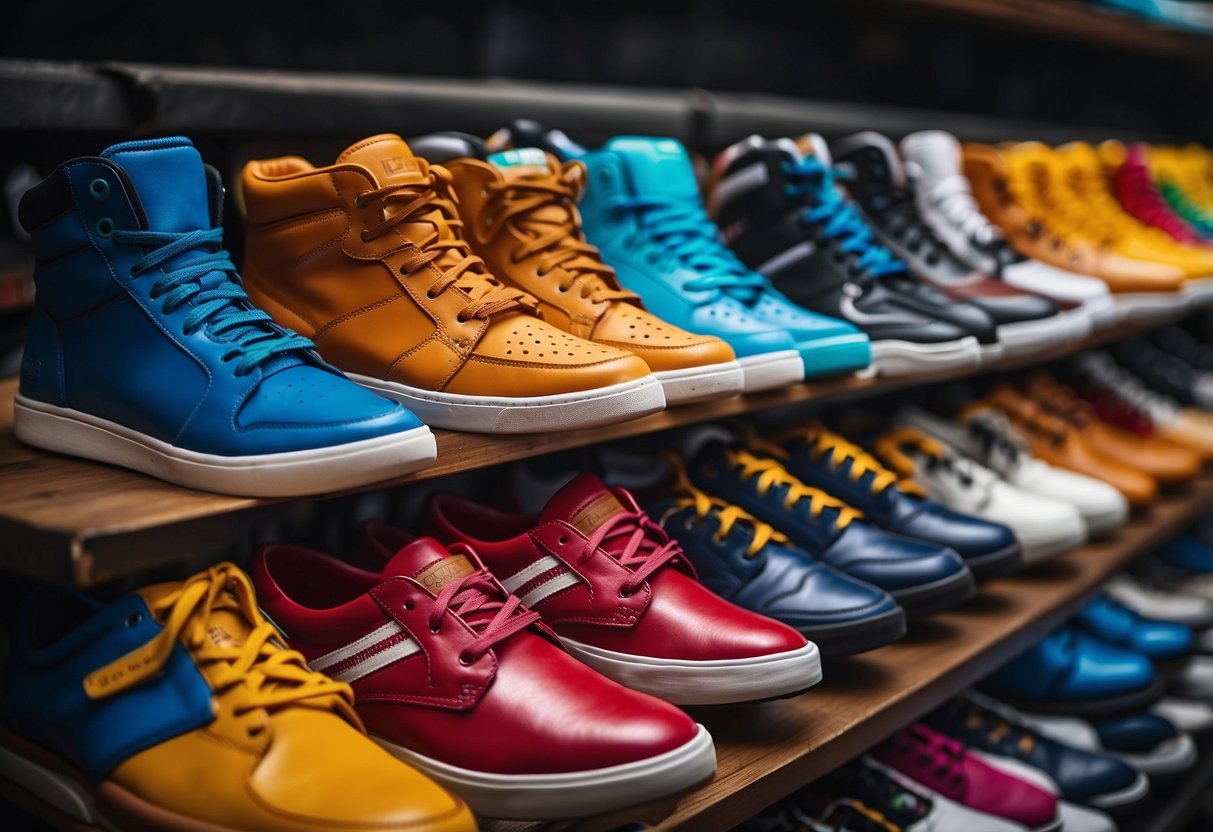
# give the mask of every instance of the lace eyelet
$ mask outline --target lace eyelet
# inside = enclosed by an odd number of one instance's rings
[[[104,179],[98,178],[91,181],[89,187],[90,196],[97,202],[102,202],[108,199],[111,192],[109,183]]]
[[[619,597],[624,598],[629,598],[635,593],[635,589],[628,590],[627,588],[621,587],[619,591]]]
[[[458,658],[460,664],[464,666],[469,666],[474,663],[475,659],[463,653],[461,653]]]
[[[427,299],[434,300],[439,296],[435,293],[432,288],[426,290],[426,295]]]
[[[430,625],[429,629],[432,634],[438,634],[441,630],[441,621],[436,625]]]
[[[558,539],[560,545],[567,545],[569,539],[567,535],[561,535]]]
[[[361,209],[365,208],[365,202],[362,194],[357,194],[354,201],[357,208]]]
[[[102,217],[97,221],[95,229],[98,235],[107,239],[111,237],[114,231],[114,224],[112,219],[107,217]]]
[[[359,236],[362,242],[369,242],[368,230],[364,229],[360,232]]]
[[[129,615],[126,619],[124,623],[127,628],[132,628],[140,624],[143,620],[143,614],[136,612]]]
[[[411,611],[415,608],[413,602],[409,600],[405,600],[402,606],[405,611]]]

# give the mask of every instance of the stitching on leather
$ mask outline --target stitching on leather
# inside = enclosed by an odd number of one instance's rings
[[[620,357],[617,356],[602,360],[588,363],[563,364],[514,361],[482,356],[474,353],[468,356],[468,362],[474,361],[505,367],[543,369],[597,367],[618,361]]]
[[[315,334],[315,338],[319,339],[323,334],[353,318],[355,318],[402,299],[401,295],[397,294],[386,297],[355,310],[346,313],[334,319],[319,329]]]

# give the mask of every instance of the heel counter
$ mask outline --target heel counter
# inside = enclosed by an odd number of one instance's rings
[[[62,407],[68,406],[66,393],[64,363],[61,341],[57,324],[36,299],[21,361],[19,388],[21,395],[42,402]]]

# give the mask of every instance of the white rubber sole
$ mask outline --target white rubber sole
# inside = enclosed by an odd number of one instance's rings
[[[744,375],[743,392],[748,393],[785,387],[803,381],[806,373],[804,362],[798,350],[785,350],[740,358],[737,363],[741,366]]]
[[[1084,302],[1082,308],[1088,310],[1095,329],[1103,329],[1115,325],[1121,318],[1114,295],[1108,294]]]
[[[1165,322],[1183,314],[1189,307],[1189,298],[1180,292],[1167,292],[1163,293],[1123,293],[1114,296],[1117,307],[1119,318],[1122,322],[1141,323]]]
[[[978,366],[982,359],[982,350],[975,336],[968,336],[955,341],[926,344],[891,339],[875,340],[871,342],[872,364],[868,369],[860,372],[860,376],[901,376]]]
[[[727,397],[741,393],[745,383],[745,372],[737,361],[712,365],[652,372],[661,384],[667,407]]]
[[[1000,342],[996,342],[991,344],[980,344],[980,363],[984,365],[997,362],[1006,356],[1006,351],[1004,345]]]
[[[1097,512],[1083,513],[1083,518],[1087,525],[1089,538],[1094,539],[1105,537],[1109,535],[1128,521],[1129,512],[1127,503]]]
[[[1008,357],[1019,357],[1045,351],[1063,345],[1090,331],[1089,323],[1086,324],[1086,333],[1082,333],[1082,326],[1077,324],[1066,314],[1060,314],[1045,319],[1017,322],[998,326],[996,330],[999,342],[1004,347],[1004,354]]]
[[[506,819],[529,820],[563,819],[605,812],[657,799],[692,787],[710,778],[716,770],[716,757],[713,742],[706,729],[700,724],[696,737],[681,747],[653,758],[600,769],[554,774],[507,775],[463,769],[427,757],[376,736],[375,740],[390,753],[413,766],[461,797],[477,815]]]
[[[1092,806],[1106,809],[1135,803],[1142,800],[1150,791],[1149,780],[1146,774],[1139,772],[1137,778],[1132,785],[1123,790],[1092,796],[1089,801]]]
[[[1213,277],[1207,277],[1186,280],[1182,285],[1181,294],[1187,297],[1192,308],[1202,308],[1213,305]]]
[[[632,689],[653,695],[677,705],[701,705],[739,703],[784,697],[799,693],[817,684],[823,678],[818,646],[811,642],[796,650],[767,656],[709,661],[697,661],[655,658],[616,652],[562,638],[562,643],[575,657],[604,675]]]
[[[1198,755],[1193,738],[1189,734],[1182,733],[1162,743],[1153,750],[1145,754],[1124,753],[1106,749],[1104,752],[1119,758],[1139,769],[1147,775],[1162,775],[1173,774],[1185,771],[1195,764]]]
[[[661,382],[651,374],[639,379],[586,391],[535,397],[495,397],[453,394],[415,388],[396,382],[348,373],[350,379],[387,397],[403,403],[428,425],[463,432],[492,433],[535,433],[594,427],[633,419],[663,410],[666,402]]]
[[[59,812],[76,821],[110,830],[116,829],[97,813],[94,797],[90,790],[72,778],[38,764],[0,745],[0,776],[22,787]]]
[[[1088,532],[1084,522],[1083,529],[1064,535],[1060,535],[1052,539],[1036,542],[1029,544],[1020,536],[1024,564],[1036,563],[1053,558],[1084,545],[1088,539]]]
[[[227,457],[190,451],[90,414],[35,401],[18,394],[15,401],[14,434],[22,441],[40,448],[123,466],[190,488],[245,496],[268,497],[299,496],[346,489],[389,479],[429,466],[437,456],[434,436],[426,426],[394,434],[329,447],[271,454]]]

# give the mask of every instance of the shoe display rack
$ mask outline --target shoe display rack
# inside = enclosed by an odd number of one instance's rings
[[[675,799],[555,827],[563,830],[606,831],[634,821],[663,830],[727,830],[764,807],[865,750],[970,685],[1052,630],[1112,575],[1213,508],[1213,475],[1207,474],[1184,490],[1170,494],[1108,541],[1092,544],[1015,577],[993,581],[968,606],[916,623],[908,639],[832,665],[826,681],[805,696],[754,705],[691,709],[717,740],[718,772],[708,784]],[[34,450],[18,443],[11,434],[13,381],[0,384],[0,495],[0,562],[20,575],[87,586],[102,584],[227,546],[254,528],[288,514],[303,501],[237,498],[182,489],[136,473]],[[954,372],[935,377],[823,380],[779,391],[678,408],[621,425],[559,434],[494,437],[438,431],[438,464],[382,488],[450,475],[560,450],[773,408],[838,404],[963,375]],[[1135,330],[1124,326],[1030,359],[1032,364],[1124,337]],[[539,829],[534,825],[494,822],[484,828],[500,832]],[[84,828],[54,816],[45,820],[63,830]],[[967,374],[1015,367],[1011,364],[971,369]],[[28,805],[28,797],[5,793],[7,799]]]

